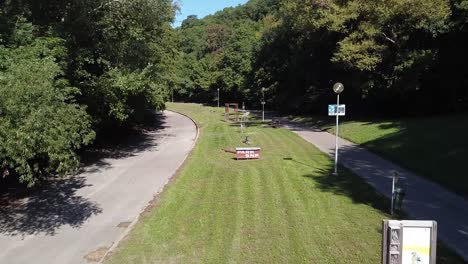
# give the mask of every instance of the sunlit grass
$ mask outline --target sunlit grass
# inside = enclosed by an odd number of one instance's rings
[[[373,189],[348,171],[343,171],[338,178],[331,175],[332,163],[328,157],[290,131],[266,127],[259,122],[254,122],[246,129],[245,134],[240,134],[238,126],[224,122],[222,110],[191,104],[170,104],[168,108],[191,115],[201,126],[201,137],[187,164],[181,171],[174,183],[163,192],[159,205],[142,218],[128,237],[111,257],[107,263],[360,263],[380,263],[382,219],[389,218],[383,211],[388,207],[387,200],[376,194]],[[262,159],[258,161],[235,161],[232,154],[222,151],[241,146],[245,135],[250,135],[251,146],[262,146]],[[457,263],[453,258],[444,263]]]

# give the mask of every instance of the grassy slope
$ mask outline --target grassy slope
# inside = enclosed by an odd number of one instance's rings
[[[344,120],[340,126],[340,136],[356,143],[361,144],[374,152],[427,178],[439,183],[460,194],[468,197],[468,174],[465,167],[468,162],[468,116],[451,116],[405,119],[397,121],[349,121]],[[296,121],[309,122],[316,124],[334,133],[334,127],[331,123],[317,122],[314,118],[295,118]]]
[[[242,145],[238,128],[222,122],[222,111],[191,104],[171,104],[168,108],[192,115],[201,126],[201,137],[187,164],[182,170],[174,183],[163,192],[159,205],[142,218],[128,237],[107,262],[112,263],[380,263],[381,220],[388,217],[380,210],[386,206],[386,201],[351,173],[344,171],[339,178],[331,176],[332,163],[326,156],[294,134],[284,129],[265,128],[253,124],[247,130],[254,145],[263,147],[263,158],[258,161],[235,161],[232,154],[223,152],[224,148],[232,148]],[[458,263],[454,258],[444,261],[440,258],[438,263]]]

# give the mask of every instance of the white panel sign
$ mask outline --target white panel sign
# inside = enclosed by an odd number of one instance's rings
[[[403,237],[402,260],[402,264],[430,264],[431,234],[431,228],[423,227],[404,227],[403,230]]]
[[[335,115],[341,116],[345,116],[346,110],[346,105],[341,105],[337,106],[336,104],[333,104],[328,106],[328,115],[331,116],[337,116]]]
[[[437,232],[437,222],[433,221],[401,220],[384,220],[383,225],[382,264],[436,264]]]

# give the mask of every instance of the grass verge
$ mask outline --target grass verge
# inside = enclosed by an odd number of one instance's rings
[[[191,104],[169,104],[169,109],[187,114],[198,122],[201,132],[199,140],[187,163],[171,186],[164,191],[160,198],[159,205],[146,214],[107,261],[107,263],[367,263],[380,263],[381,221],[389,216],[384,212],[389,202],[351,172],[344,170],[338,178],[331,175],[334,163],[317,149],[286,129],[265,128],[261,122],[252,122],[242,135],[237,125],[224,122],[222,110]],[[235,161],[232,154],[222,151],[244,145],[242,141],[248,134],[253,145],[262,147],[262,159],[258,161]],[[462,263],[458,258],[449,253],[442,253],[437,263]]]

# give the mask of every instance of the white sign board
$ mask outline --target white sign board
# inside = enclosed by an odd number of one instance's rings
[[[331,116],[337,116],[335,115],[341,116],[345,116],[346,110],[346,105],[341,105],[337,106],[336,104],[333,104],[328,106],[328,115]]]
[[[403,231],[402,264],[411,264],[415,263],[420,264],[430,264],[431,235],[431,228],[425,227],[405,227]]]
[[[435,264],[436,258],[437,236],[437,223],[434,221],[409,221],[385,220],[383,224],[383,244],[382,263],[387,264]]]

